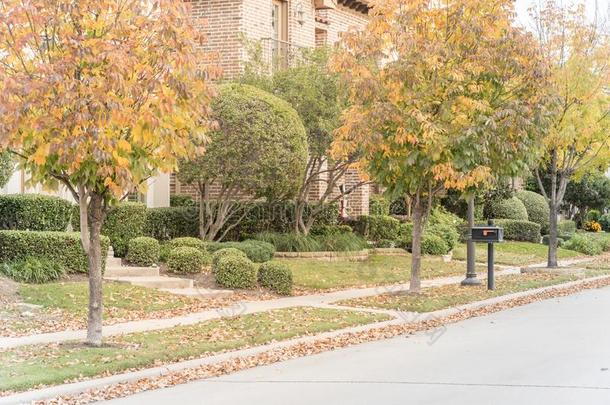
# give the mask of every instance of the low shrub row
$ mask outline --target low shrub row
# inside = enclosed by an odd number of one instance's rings
[[[307,235],[292,233],[275,233],[268,232],[255,235],[255,239],[266,242],[274,246],[277,251],[284,252],[303,252],[326,251],[356,251],[364,249],[368,247],[366,241],[359,236],[351,232],[339,233],[330,233],[322,235]]]
[[[87,257],[82,247],[80,239],[80,234],[75,232],[56,232],[0,230],[0,262],[12,262],[25,260],[29,257],[33,257],[39,259],[47,259],[62,266],[69,273],[88,273],[88,262]],[[105,266],[105,261],[110,243],[109,237],[101,237],[103,266]]]
[[[540,243],[541,239],[540,225],[534,222],[517,220],[505,219],[498,219],[493,222],[498,226],[504,228],[504,240],[520,241],[524,241],[536,243]]]
[[[72,210],[73,204],[68,201],[58,197],[33,194],[16,194],[12,195],[0,195],[0,229],[7,230],[55,231],[66,231],[72,215]]]
[[[159,262],[160,251],[160,247],[159,243],[156,239],[148,237],[137,237],[130,240],[128,246],[128,252],[126,258],[129,263],[139,266],[151,266]]]

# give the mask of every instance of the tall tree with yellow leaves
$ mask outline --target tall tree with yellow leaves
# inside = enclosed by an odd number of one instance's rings
[[[533,38],[512,25],[513,12],[511,0],[494,0],[482,2],[475,0],[371,0],[370,23],[363,32],[351,32],[344,36],[342,50],[333,62],[333,68],[340,72],[348,87],[351,106],[343,113],[343,125],[336,133],[332,153],[338,158],[358,151],[364,157],[359,164],[377,182],[388,188],[390,192],[410,198],[413,202],[412,264],[410,290],[416,293],[420,288],[421,246],[422,230],[435,196],[447,189],[470,190],[486,182],[497,167],[523,168],[524,157],[531,154],[538,138],[535,126],[541,115],[539,90],[544,82],[546,71]]]
[[[602,167],[607,168],[610,161],[610,148],[608,143],[610,136],[610,32],[602,21],[588,19],[584,5],[566,7],[550,0],[531,10],[535,28],[545,59],[551,63],[551,77],[549,83],[549,93],[555,95],[555,108],[543,141],[542,166],[548,169],[549,180],[546,188],[542,178],[547,177],[536,168],[535,172],[541,193],[547,198],[550,210],[548,267],[557,267],[557,216],[571,178]]]
[[[114,204],[159,170],[169,171],[176,167],[177,158],[201,151],[207,125],[207,108],[212,94],[198,69],[198,49],[202,39],[191,25],[182,2],[171,1],[49,0],[4,0],[0,4],[0,145],[21,156],[21,166],[31,174],[31,180],[52,187],[62,184],[69,189],[80,206],[81,241],[89,262],[89,306],[87,342],[95,347],[102,344],[102,265],[100,231],[106,215]]]

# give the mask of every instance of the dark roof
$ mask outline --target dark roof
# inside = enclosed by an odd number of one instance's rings
[[[366,13],[368,13],[369,8],[368,1],[366,0],[338,0],[338,4],[340,4],[355,10],[359,12]]]

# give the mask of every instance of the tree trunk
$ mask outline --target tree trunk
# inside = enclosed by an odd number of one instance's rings
[[[550,210],[549,223],[549,240],[548,257],[548,261],[547,266],[550,268],[554,268],[558,266],[557,255],[558,238],[558,234],[557,207],[556,203],[551,199],[549,206]]]
[[[298,235],[302,232],[306,232],[303,226],[304,222],[303,219],[305,206],[306,202],[299,198],[295,202],[295,231]]]
[[[416,198],[413,208],[412,250],[411,273],[410,286],[409,291],[412,293],[418,293],[421,288],[421,242],[424,222],[423,219],[424,208],[419,198]]]
[[[88,257],[89,289],[87,343],[92,346],[98,347],[102,345],[102,327],[103,305],[102,276],[101,230],[105,214],[105,210],[102,196],[98,194],[92,194],[88,209],[89,243]]]

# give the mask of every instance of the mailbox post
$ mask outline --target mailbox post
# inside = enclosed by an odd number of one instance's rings
[[[493,220],[488,220],[488,226],[483,226],[473,227],[471,231],[472,233],[472,240],[475,242],[483,242],[488,244],[488,281],[487,279],[488,290],[495,290],[494,261],[494,243],[503,242],[503,229],[494,225]]]

